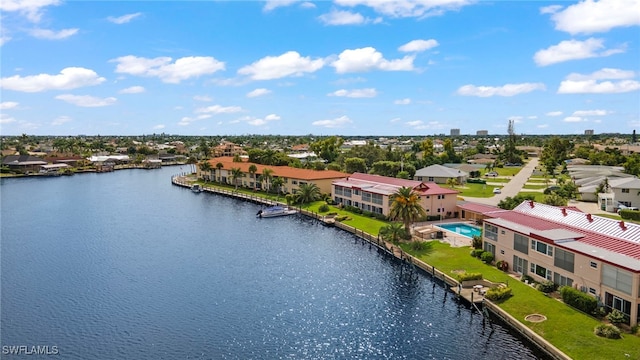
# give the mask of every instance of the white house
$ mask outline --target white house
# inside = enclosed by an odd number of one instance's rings
[[[455,178],[459,184],[463,184],[466,180],[469,174],[466,172],[461,170],[448,167],[441,165],[436,164],[417,170],[414,176],[414,180],[424,182],[434,182],[440,184],[445,184],[449,178]]]

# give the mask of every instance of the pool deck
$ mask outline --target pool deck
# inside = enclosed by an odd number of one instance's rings
[[[472,239],[452,231],[447,230],[438,226],[439,225],[446,224],[447,222],[439,222],[435,223],[417,224],[413,227],[415,237],[416,236],[422,238],[426,240],[436,239],[431,236],[436,232],[441,230],[444,234],[444,238],[439,240],[443,242],[449,243],[452,247],[459,247],[472,246]],[[449,222],[450,223],[463,223],[459,220]],[[469,222],[464,224],[471,225]]]

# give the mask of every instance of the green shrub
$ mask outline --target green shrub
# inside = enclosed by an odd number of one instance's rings
[[[471,257],[472,256],[478,258],[480,258],[483,252],[484,254],[484,250],[480,249],[475,249],[470,252]]]
[[[619,213],[622,219],[628,219],[633,220],[640,221],[640,211],[636,210],[621,209]]]
[[[318,211],[321,213],[328,212],[330,210],[328,205],[327,204],[323,204],[319,207]]]
[[[474,235],[472,239],[472,245],[474,249],[482,249],[482,243],[483,245],[482,237],[477,235]]]
[[[601,325],[597,325],[594,329],[594,333],[598,336],[599,336],[611,339],[620,339],[621,337],[621,332],[619,328],[614,325],[608,324],[599,324]]]
[[[427,249],[428,247],[428,246],[427,242],[421,241],[415,241],[411,243],[411,249],[415,251],[422,251]]]
[[[605,317],[613,324],[618,324],[622,323],[626,321],[626,315],[622,312],[616,309],[614,309]]]
[[[489,252],[486,251],[481,254],[480,259],[484,262],[488,264],[490,264],[494,259],[494,255],[490,252]]]
[[[562,299],[566,304],[571,306],[588,314],[592,314],[596,311],[597,307],[597,300],[593,297],[589,295],[578,290],[568,286],[565,286],[560,289],[560,292]]]
[[[470,178],[465,182],[469,183],[486,184],[486,180],[482,179]]]
[[[457,275],[457,277],[460,282],[470,280],[481,280],[483,279],[483,275],[480,273],[468,273],[464,272],[466,273],[461,273]]]
[[[531,284],[531,283],[535,283],[534,279],[531,276],[527,275],[522,275],[520,280],[523,282],[527,282]]]
[[[511,288],[505,287],[497,287],[495,288],[491,288],[486,292],[485,297],[486,298],[492,301],[498,301],[503,300],[508,298],[512,295],[512,291]]]
[[[556,290],[557,290],[557,285],[552,281],[548,280],[541,283],[538,283],[536,287],[537,289],[538,290],[544,293],[550,293]]]
[[[631,334],[638,335],[640,335],[640,324],[635,324],[637,325],[632,326],[630,330]]]
[[[348,219],[348,216],[346,215],[339,215],[341,216],[337,216],[333,219],[335,219],[335,221],[339,221],[340,222],[344,221]]]
[[[333,216],[337,215],[337,212],[330,212],[326,215],[329,216]]]

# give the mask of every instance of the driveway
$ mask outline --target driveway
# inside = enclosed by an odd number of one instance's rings
[[[516,175],[512,177],[510,181],[503,186],[500,194],[494,194],[492,197],[486,198],[464,197],[466,200],[483,204],[496,206],[499,202],[507,197],[515,197],[522,189],[527,181],[533,173],[539,162],[539,158],[531,158],[520,171]]]

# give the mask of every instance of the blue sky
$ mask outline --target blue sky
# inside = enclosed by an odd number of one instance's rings
[[[640,125],[640,0],[560,1],[380,0],[290,1],[116,1],[3,0],[0,4],[1,26],[0,134],[7,135],[33,134],[38,135],[133,135],[159,133],[191,135],[296,134],[335,135],[419,135],[448,134],[451,128],[459,128],[462,134],[475,134],[477,130],[488,130],[489,134],[506,134],[509,120],[514,120],[517,134],[581,134],[585,131],[630,133]]]

